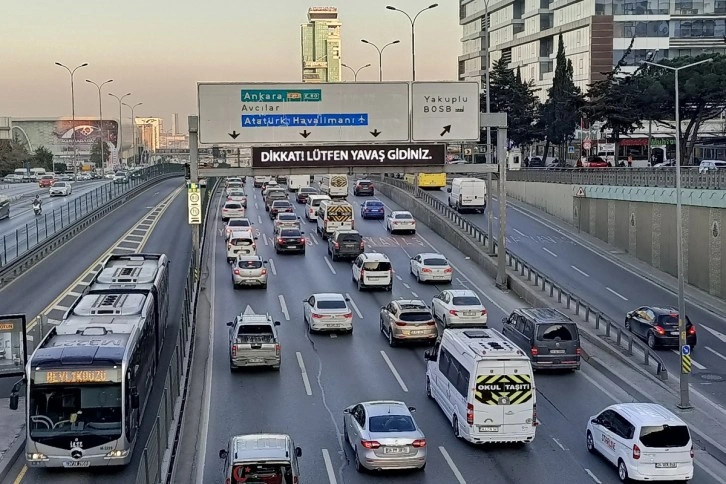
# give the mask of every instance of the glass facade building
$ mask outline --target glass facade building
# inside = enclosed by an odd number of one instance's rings
[[[301,24],[301,47],[302,59],[301,72],[302,82],[310,83],[329,82],[338,82],[342,81],[341,38],[340,34],[341,26],[336,7],[311,7],[308,11],[308,23]]]

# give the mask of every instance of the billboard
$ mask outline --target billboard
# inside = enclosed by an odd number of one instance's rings
[[[315,146],[306,145],[294,146],[252,147],[252,168],[293,168],[316,167],[334,167],[339,165],[342,169],[353,166],[359,167],[378,166],[382,164],[416,166],[443,165],[445,160],[445,144],[416,144],[369,145]]]
[[[104,141],[109,144],[110,149],[117,147],[118,123],[114,120],[103,120],[75,119],[75,137],[76,151],[80,153],[90,153],[92,145],[102,136]],[[62,119],[55,121],[52,133],[54,137],[54,145],[67,146],[70,151],[72,151],[74,127],[73,120],[67,119]]]

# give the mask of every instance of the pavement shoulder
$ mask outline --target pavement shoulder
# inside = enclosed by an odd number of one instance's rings
[[[2,398],[0,401],[0,482],[6,477],[17,460],[22,454],[25,444],[25,413],[23,409],[25,408],[25,399],[21,398],[18,410],[11,410],[9,407],[9,398]]]

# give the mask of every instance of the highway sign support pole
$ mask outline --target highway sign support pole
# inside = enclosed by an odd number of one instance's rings
[[[493,256],[495,255],[493,232],[493,187],[493,176],[490,171],[487,175],[487,238],[487,247],[488,255]]]
[[[498,127],[497,132],[497,160],[499,164],[499,184],[498,199],[499,213],[499,229],[497,247],[498,270],[496,284],[499,289],[507,291],[506,254],[506,181],[507,161],[506,157],[507,137],[507,131],[506,127]]]
[[[190,183],[198,186],[199,182],[198,147],[198,116],[188,116],[189,136],[190,158]],[[193,254],[194,254],[195,263],[198,267],[200,263],[200,232],[202,225],[199,226],[191,225]],[[202,201],[204,194],[202,191]]]

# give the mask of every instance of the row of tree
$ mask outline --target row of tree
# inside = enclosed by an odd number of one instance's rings
[[[53,153],[43,146],[38,147],[33,153],[29,153],[26,146],[14,140],[0,140],[0,176],[14,172],[15,169],[32,167],[37,168],[43,168],[50,172],[54,167],[56,172],[66,172],[66,165],[63,163],[53,163]],[[103,149],[103,160],[108,160],[111,154],[107,144],[98,142],[92,145],[90,154],[89,161],[97,166],[101,167],[101,149]]]
[[[562,154],[583,120],[587,123],[600,122],[603,131],[608,130],[616,143],[621,137],[644,127],[643,123],[649,121],[675,129],[675,69],[708,58],[713,61],[679,71],[680,113],[682,131],[681,142],[681,160],[689,160],[696,144],[699,131],[705,122],[720,117],[726,108],[726,55],[714,54],[664,60],[660,64],[671,69],[643,63],[633,72],[624,72],[632,55],[633,40],[616,66],[601,79],[589,85],[587,93],[583,93],[574,83],[572,62],[566,58],[563,39],[560,33],[553,82],[545,102],[541,103],[536,95],[534,81],[524,81],[518,68],[512,71],[502,59],[494,63],[490,76],[490,98],[491,112],[506,112],[508,116],[508,136],[514,145],[525,147],[537,142],[545,142],[545,154],[551,145],[559,146]],[[485,112],[485,101],[482,95],[481,108]]]

